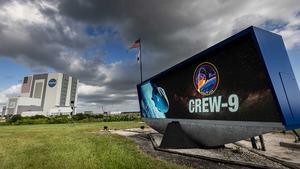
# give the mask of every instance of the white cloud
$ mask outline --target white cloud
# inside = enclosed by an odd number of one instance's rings
[[[282,35],[285,41],[286,47],[289,49],[296,48],[294,47],[300,46],[300,16],[293,16],[291,17],[290,17],[289,21],[285,28],[281,30],[279,29],[274,30],[274,32],[279,34]]]
[[[79,102],[78,105],[77,112],[92,111],[95,113],[103,113],[102,106],[104,110],[104,111],[115,112],[132,111],[138,111],[138,101],[136,100],[125,100],[124,103],[120,104],[110,104],[96,103],[92,102],[92,103],[83,102]]]
[[[88,85],[83,83],[79,83],[78,90],[78,95],[94,95],[98,93],[99,95],[102,92],[104,92],[106,88],[104,87],[106,86],[100,86],[102,87],[98,86]]]
[[[253,25],[260,27],[264,26],[266,22],[274,20],[288,24],[279,30],[268,30],[282,35],[285,43],[288,49],[292,49],[300,43],[300,36],[299,32],[300,26],[300,15],[299,17],[300,6],[298,0],[276,1],[276,3],[272,0],[258,1],[254,0],[252,1],[225,1],[224,4],[220,3],[209,9],[199,10],[195,10],[195,14],[199,19],[199,24],[194,27],[188,27],[180,30],[173,35],[192,41],[201,41],[201,39],[207,40],[207,47],[214,44],[239,31]],[[197,7],[189,7],[192,8],[199,8],[204,4],[199,3]],[[206,4],[206,6],[212,6],[213,2]],[[213,8],[213,11],[209,10]]]
[[[18,96],[20,95],[21,88],[21,84],[16,84],[18,85],[13,85],[8,88],[3,90],[4,91],[0,91],[0,105],[6,105],[9,97]]]
[[[44,17],[39,10],[37,5],[33,3],[21,1],[12,1],[9,3],[4,4],[1,8],[0,15],[2,19],[5,17],[5,18],[9,18],[9,20],[3,20],[12,22],[20,21],[29,24],[43,24],[47,23],[47,18]]]

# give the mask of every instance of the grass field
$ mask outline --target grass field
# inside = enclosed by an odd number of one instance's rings
[[[14,168],[19,169],[23,168],[38,169],[87,169],[98,168],[109,169],[118,168],[122,169],[129,168],[136,168],[140,169],[147,168],[180,168],[182,167],[170,163],[153,158],[139,151],[138,147],[132,141],[120,136],[108,134],[97,134],[92,131],[99,131],[105,125],[115,129],[139,127],[138,122],[108,122],[106,123],[93,123],[71,124],[30,125],[16,126],[0,126],[0,168],[5,169]]]

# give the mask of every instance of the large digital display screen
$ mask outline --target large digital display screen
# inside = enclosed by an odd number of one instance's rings
[[[281,117],[275,99],[272,94],[272,90],[265,67],[264,63],[255,46],[254,40],[249,32],[237,39],[211,50],[200,53],[188,60],[138,85],[138,90],[142,118],[164,118],[187,119],[220,120],[247,121],[281,122]]]

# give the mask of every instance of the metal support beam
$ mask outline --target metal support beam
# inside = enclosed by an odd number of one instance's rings
[[[294,132],[295,138],[295,143],[300,142],[300,137],[296,130],[292,130],[293,134]]]
[[[261,149],[262,151],[266,151],[265,145],[263,137],[263,135],[259,135],[259,137],[261,145]]]
[[[251,137],[252,148],[254,149],[258,149],[257,146],[256,142],[255,137]]]

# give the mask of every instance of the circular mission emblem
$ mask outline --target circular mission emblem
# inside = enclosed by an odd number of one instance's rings
[[[213,94],[217,88],[219,83],[219,75],[217,70],[215,66],[211,63],[207,62],[202,62],[204,63],[199,64],[195,70],[194,73],[193,79],[195,88],[201,95],[206,96]]]
[[[54,87],[56,84],[56,79],[50,79],[48,83],[49,87]]]

